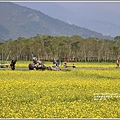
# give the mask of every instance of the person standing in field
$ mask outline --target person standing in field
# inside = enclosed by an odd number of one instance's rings
[[[55,58],[54,58],[53,62],[54,66],[54,68],[58,68],[58,64]]]
[[[116,68],[120,67],[119,66],[119,61],[117,59],[116,63],[117,67]]]
[[[18,60],[12,60],[10,66],[12,70],[15,70],[15,65],[17,61]]]

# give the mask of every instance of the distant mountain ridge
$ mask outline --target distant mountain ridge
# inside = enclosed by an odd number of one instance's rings
[[[14,2],[16,3],[23,6],[26,6],[32,9],[41,11],[42,12],[54,18],[59,18],[57,19],[61,20],[70,24],[74,24],[78,26],[86,28],[96,32],[101,33],[104,35],[109,35],[113,37],[118,36],[120,33],[120,26],[119,21],[120,17],[119,12],[119,5],[120,3],[114,2],[110,3],[112,2],[104,3],[106,2],[76,2],[55,2]]]
[[[45,35],[45,34],[53,36],[66,36],[79,35],[85,38],[91,37],[95,37],[103,39],[104,38],[109,39],[113,39],[112,37],[108,36],[103,36],[103,34],[92,31],[88,29],[69,24],[59,20],[51,17],[39,11],[35,10],[15,4],[11,2],[0,2],[0,16],[3,16],[1,17],[0,18],[0,40],[1,42],[6,41],[10,39],[15,39],[19,37],[29,37],[33,36],[37,34]]]

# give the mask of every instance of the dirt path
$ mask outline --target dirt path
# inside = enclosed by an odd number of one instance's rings
[[[66,71],[75,70],[120,70],[120,68],[61,68],[62,71]],[[25,70],[23,71],[28,70],[29,70],[29,68],[17,68],[14,70]],[[0,70],[12,70],[9,68],[0,68]]]

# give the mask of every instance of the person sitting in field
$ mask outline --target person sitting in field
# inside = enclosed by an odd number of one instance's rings
[[[117,67],[116,68],[120,67],[119,66],[119,61],[117,59],[116,63]]]
[[[38,60],[37,59],[37,64],[39,67],[43,67],[43,65],[42,61]]]
[[[75,68],[76,66],[74,64],[74,62],[72,67]]]
[[[67,67],[67,62],[64,62],[64,67]]]
[[[18,60],[12,60],[10,66],[12,70],[15,70],[15,65],[17,61]]]

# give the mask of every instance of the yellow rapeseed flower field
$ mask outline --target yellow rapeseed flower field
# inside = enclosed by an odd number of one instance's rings
[[[39,71],[41,70],[35,71],[36,70],[31,71],[27,71],[17,70],[13,71],[9,69],[7,70],[0,70],[0,118],[120,118],[120,69],[112,70],[81,70],[61,71]]]

